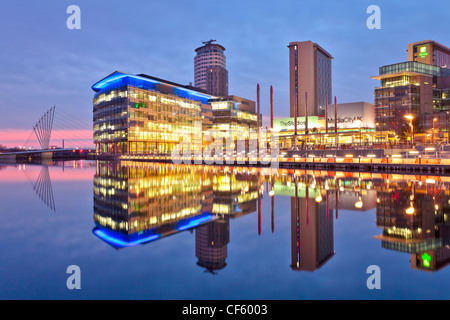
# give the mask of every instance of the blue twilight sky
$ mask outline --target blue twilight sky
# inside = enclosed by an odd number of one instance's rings
[[[339,102],[363,101],[373,102],[373,90],[379,83],[369,77],[376,75],[380,66],[407,60],[407,43],[431,39],[450,46],[449,19],[450,2],[446,0],[411,1],[375,0],[334,0],[312,1],[290,0],[268,1],[233,0],[223,1],[210,0],[118,1],[105,0],[37,1],[10,1],[2,0],[0,14],[0,112],[0,131],[12,128],[28,130],[49,107],[55,105],[62,111],[76,119],[78,127],[92,127],[92,84],[116,70],[132,73],[144,73],[183,84],[193,82],[193,65],[194,51],[204,40],[215,39],[226,48],[230,93],[255,100],[257,82],[261,84],[262,113],[269,115],[269,86],[274,85],[276,117],[288,116],[289,103],[288,90],[288,42],[310,40],[318,43],[333,55],[333,95],[337,96]],[[367,8],[374,3],[381,8],[381,30],[369,30],[366,26]],[[81,8],[81,30],[70,30],[66,28],[67,7],[74,4]]]

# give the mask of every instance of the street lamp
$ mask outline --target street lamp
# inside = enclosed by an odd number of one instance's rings
[[[414,144],[414,138],[413,129],[413,125],[412,120],[415,118],[411,115],[407,115],[404,117],[410,121],[411,133],[411,142],[413,146]]]
[[[415,209],[411,204],[411,207],[410,207],[405,210],[406,214],[411,215],[413,215],[415,211]]]

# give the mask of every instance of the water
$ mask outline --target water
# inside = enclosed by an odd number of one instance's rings
[[[450,204],[450,177],[435,177],[313,171],[268,170],[140,163],[116,163],[79,161],[47,165],[0,165],[1,240],[0,271],[0,299],[289,299],[449,299],[450,225],[449,218]],[[79,266],[81,290],[69,290],[67,286],[67,268],[72,265]],[[380,267],[380,289],[369,290],[367,268],[373,265]]]

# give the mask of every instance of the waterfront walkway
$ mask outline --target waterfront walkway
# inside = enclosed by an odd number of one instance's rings
[[[389,173],[432,174],[450,175],[450,158],[442,158],[436,157],[437,154],[424,156],[420,155],[409,156],[391,152],[391,155],[382,155],[373,153],[365,154],[340,154],[327,152],[319,154],[310,152],[300,155],[293,152],[284,153],[276,158],[231,157],[227,158],[212,157],[208,158],[173,158],[169,156],[134,155],[98,155],[93,152],[84,152],[69,150],[62,150],[58,152],[45,152],[46,156],[40,160],[53,161],[91,160],[108,161],[131,161],[182,164],[257,167],[269,168],[321,170],[336,171],[357,171]],[[12,158],[12,154],[4,154],[0,159],[0,163],[22,163],[39,161],[39,158],[31,158],[27,152],[27,157],[20,157],[18,153]]]
[[[145,156],[127,156],[116,157],[115,160],[128,161],[135,161],[158,162],[180,164],[188,164],[209,165],[232,166],[260,167],[269,168],[326,170],[333,171],[352,171],[379,172],[421,174],[435,174],[450,175],[450,159],[408,159],[391,157],[381,158],[360,157],[356,158],[350,157],[300,157],[286,158],[282,157],[276,158],[265,158],[261,159],[251,158],[211,158],[207,159],[181,158],[172,159],[171,157]]]

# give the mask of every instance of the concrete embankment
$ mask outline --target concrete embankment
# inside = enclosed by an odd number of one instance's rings
[[[183,164],[194,164],[228,166],[236,166],[268,168],[321,170],[334,171],[358,171],[384,173],[436,174],[443,175],[450,175],[450,159],[426,159],[420,158],[412,159],[398,158],[392,157],[380,158],[368,157],[369,155],[362,157],[342,157],[330,155],[326,157],[317,157],[314,155],[308,155],[308,157],[300,157],[297,155],[291,158],[282,157],[273,159],[267,158],[258,160],[249,158],[225,159],[218,158],[203,160],[196,160],[187,158],[173,159],[169,157],[129,156],[105,155],[95,155],[91,154],[82,156],[78,155],[71,157],[54,157],[53,161],[95,160],[102,161],[134,161],[164,163]],[[20,159],[13,155],[0,154],[0,163],[21,163],[29,159]]]
[[[122,161],[133,161],[152,162],[182,164],[195,164],[208,165],[231,166],[258,167],[269,168],[294,169],[306,169],[336,171],[357,171],[387,173],[435,174],[450,175],[450,159],[427,159],[365,158],[337,158],[339,157],[319,158],[312,157],[304,158],[288,158],[272,159],[268,158],[263,161],[250,160],[218,159],[206,161],[202,160],[195,160],[186,158],[182,159],[177,159],[137,156],[126,156],[119,159]]]

